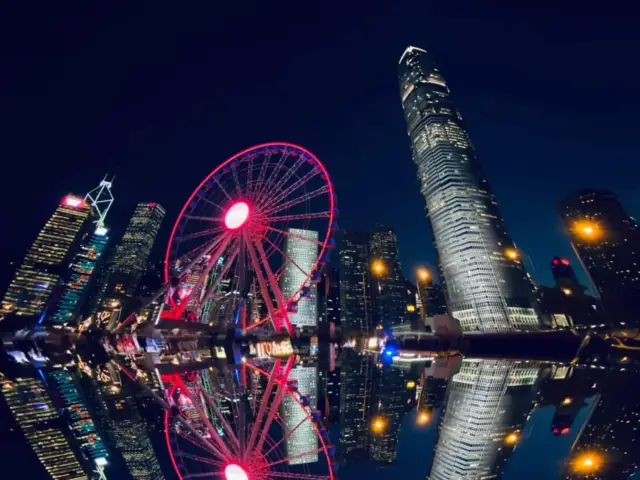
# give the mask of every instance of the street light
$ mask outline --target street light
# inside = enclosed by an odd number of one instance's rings
[[[429,422],[431,417],[430,416],[428,412],[419,412],[418,416],[416,421],[418,425],[425,425]]]
[[[419,281],[422,282],[426,282],[430,280],[431,278],[431,274],[429,270],[423,267],[417,269],[417,276]]]

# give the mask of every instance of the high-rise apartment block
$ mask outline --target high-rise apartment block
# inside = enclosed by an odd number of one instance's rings
[[[415,47],[408,47],[399,61],[399,78],[401,98],[421,190],[424,197],[447,290],[450,312],[467,332],[487,332],[538,329],[539,321],[532,286],[513,242],[507,233],[504,222],[490,187],[483,173],[476,153],[444,78],[426,51]],[[425,247],[431,239],[424,239]]]
[[[53,214],[42,228],[12,280],[2,301],[2,314],[13,312],[18,315],[41,315],[52,301],[52,295],[57,292],[78,247],[90,228],[91,206],[81,198],[70,194],[64,197]]]
[[[307,279],[307,275],[311,272],[317,260],[318,252],[317,242],[319,233],[315,231],[293,228],[289,228],[288,232],[293,235],[286,238],[285,247],[284,273],[281,278],[281,289],[286,299],[297,292]],[[317,285],[311,284],[311,294],[307,297],[301,299],[297,306],[297,312],[288,313],[289,320],[294,327],[305,328],[317,328],[318,315],[317,294]],[[303,240],[306,238],[314,241]]]
[[[375,328],[371,302],[369,241],[370,243],[370,235],[364,232],[352,231],[343,231],[340,250],[340,304],[341,324],[343,329],[364,332],[368,332]]]

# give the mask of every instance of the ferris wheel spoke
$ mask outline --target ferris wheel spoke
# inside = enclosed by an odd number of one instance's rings
[[[223,219],[219,217],[201,216],[197,216],[185,214],[184,218],[191,220],[196,220],[214,222],[220,223],[224,220]]]
[[[269,191],[269,195],[264,196],[264,201],[259,205],[264,206],[267,202],[277,191],[281,191],[281,187],[285,186],[289,180],[301,166],[305,163],[305,159],[303,155],[299,155],[298,159],[296,161],[292,167],[288,169],[285,173],[273,186],[273,188]]]
[[[178,237],[174,237],[174,241],[178,243],[199,238],[206,236],[214,236],[224,232],[226,229],[223,227],[219,227],[215,228],[209,229]]]
[[[280,211],[285,210],[292,207],[316,197],[324,194],[329,192],[328,184],[311,192],[302,195],[298,197],[281,204],[277,204],[265,211],[264,213],[268,215]]]
[[[242,197],[243,195],[242,189],[239,181],[237,172],[236,167],[232,161],[231,166],[232,178],[233,176],[235,186],[236,194],[238,197]]]
[[[264,455],[264,457],[266,457],[274,450],[285,441],[291,435],[303,424],[308,421],[310,421],[310,417],[306,415],[304,417],[293,429],[286,431],[285,435],[268,450]]]
[[[302,273],[307,277],[311,274],[305,271],[289,256],[285,253],[265,235],[264,240],[271,245],[274,250],[281,254],[285,261],[283,266],[281,270],[285,268],[287,262],[289,262],[293,265]]]
[[[173,260],[174,265],[179,265],[184,261],[199,257],[200,252],[212,248],[220,242],[220,238],[216,237],[208,241],[203,244],[196,247],[185,253]]]
[[[180,452],[180,456],[183,457],[203,463],[214,466],[219,467],[224,465],[224,462],[216,461],[208,457],[204,457],[193,454],[182,452]]]
[[[331,211],[322,211],[324,212],[308,213],[296,215],[286,215],[271,217],[267,217],[267,220],[271,222],[279,222],[299,220],[306,220],[324,218],[331,218]]]
[[[192,445],[200,449],[216,456],[218,456],[218,452],[210,447],[209,445],[204,444],[200,442],[188,435],[182,432],[176,434],[182,438],[187,441]],[[207,457],[209,461],[214,462],[211,458]],[[180,420],[181,424],[185,420]],[[187,455],[185,454],[181,452],[181,455]]]
[[[295,182],[282,191],[277,195],[272,198],[267,200],[262,206],[263,208],[268,209],[281,201],[296,191],[314,177],[320,173],[319,169],[314,168],[301,177]]]
[[[270,400],[272,390],[276,384],[276,378],[275,374],[271,374],[261,402],[259,410],[254,420],[246,446],[245,454],[251,454],[263,419],[263,417],[267,409],[267,404]],[[280,360],[277,360],[274,369],[275,373],[280,364]]]
[[[237,451],[240,451],[240,443],[234,431],[224,415],[219,409],[219,408],[213,399],[207,391],[203,389],[202,393],[208,406],[213,410],[215,414],[217,419],[221,422],[224,428],[227,435],[235,445]]]
[[[332,477],[327,475],[321,475],[305,474],[288,472],[278,471],[271,471],[267,473],[270,479],[271,477],[280,478],[290,479],[307,480],[331,480]]]
[[[264,443],[272,424],[274,419],[278,412],[279,407],[287,391],[287,387],[286,384],[279,384],[277,393],[273,404],[269,406],[267,419],[262,429],[261,435],[255,450],[258,452],[262,451]]]
[[[223,475],[223,471],[221,470],[219,471],[215,471],[203,473],[196,473],[185,476],[183,476],[183,479],[186,480],[194,478],[204,478],[217,476],[221,476]]]
[[[269,198],[268,194],[272,193],[274,187],[282,181],[278,176],[278,175],[283,166],[286,162],[290,155],[289,151],[285,150],[275,164],[272,170],[261,189],[258,196],[260,198]]]
[[[201,303],[204,305],[209,299],[213,297],[221,281],[225,279],[239,252],[239,248],[233,248],[232,251],[231,256],[227,258],[224,262],[224,266],[222,271],[218,273],[214,279],[213,283],[208,287],[202,299]]]
[[[321,247],[324,245],[321,241],[291,232],[288,232],[269,225],[260,225],[261,228],[286,236],[293,238],[299,239],[305,241],[315,244]]]
[[[211,205],[224,212],[225,210],[224,208],[210,199],[204,196],[200,193],[197,194],[198,199],[202,200],[207,203]]]
[[[320,453],[325,449],[322,446],[317,448],[291,456],[285,457],[281,459],[266,464],[266,468],[270,467],[287,462],[299,458],[309,455]],[[273,473],[270,470],[269,474]]]
[[[273,154],[269,153],[262,162],[258,176],[257,180],[255,183],[256,188],[253,191],[254,196],[257,194],[259,189],[264,185],[266,173],[267,172],[270,161]]]
[[[271,300],[268,286],[261,269],[256,252],[250,240],[246,240],[247,249],[249,253],[254,271],[258,279],[258,282],[263,299],[266,305],[270,317],[277,331],[279,330],[280,324],[277,316],[277,312]],[[252,328],[258,325],[254,324],[247,328]],[[262,320],[258,323],[263,323],[267,320]]]

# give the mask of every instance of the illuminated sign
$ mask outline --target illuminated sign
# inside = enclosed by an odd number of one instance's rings
[[[107,228],[103,227],[98,227],[97,229],[96,227],[95,234],[98,236],[104,236],[107,234],[108,230]]]
[[[259,342],[250,346],[250,353],[260,358],[273,357],[287,357],[293,355],[293,348],[289,339],[278,341],[271,341]]]
[[[70,195],[68,195],[63,199],[63,203],[65,206],[74,207],[74,208],[82,205],[83,204],[83,200],[81,198]]]

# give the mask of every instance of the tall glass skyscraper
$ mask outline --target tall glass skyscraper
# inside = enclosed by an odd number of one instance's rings
[[[2,311],[0,315],[13,312],[19,315],[40,315],[48,305],[54,290],[59,284],[66,272],[77,248],[90,227],[91,206],[80,197],[67,195],[62,200],[53,214],[41,230],[16,273],[8,288],[2,301]]]
[[[287,257],[284,262],[284,272],[281,278],[281,286],[283,294],[287,298],[294,294],[305,281],[308,273],[310,273],[317,259],[318,253],[318,248],[316,244],[294,237],[287,237],[285,244],[285,253]],[[310,296],[299,301],[296,312],[287,314],[291,323],[294,327],[308,328],[317,328],[318,315],[317,300],[317,286],[312,283]],[[319,232],[303,229],[289,228],[288,232],[300,237],[308,238],[317,241]]]
[[[116,250],[108,266],[105,282],[102,288],[102,304],[108,306],[112,301],[123,302],[134,297],[141,278],[148,268],[148,260],[166,211],[158,203],[139,203],[136,207],[134,213]]]
[[[491,332],[540,328],[532,286],[513,242],[507,233],[500,211],[481,167],[462,120],[452,100],[448,86],[428,53],[416,47],[408,47],[400,59],[399,66],[400,91],[408,131],[412,144],[413,161],[416,165],[421,192],[424,197],[447,290],[450,313],[459,320],[464,331]]]
[[[341,324],[343,329],[367,332],[375,328],[371,303],[370,280],[369,233],[354,231],[343,231],[340,250],[340,304]]]

